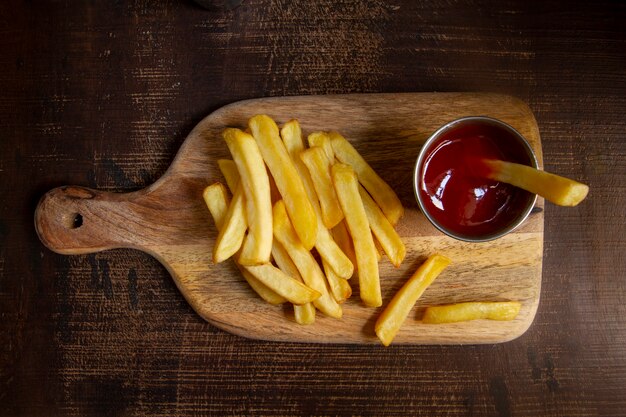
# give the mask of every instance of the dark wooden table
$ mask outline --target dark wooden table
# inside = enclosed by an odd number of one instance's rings
[[[626,2],[498,1],[494,2],[404,1],[246,1],[235,10],[204,10],[187,0],[110,2],[1,2],[0,16],[0,416],[189,415],[382,415],[609,416],[626,415],[626,40]],[[241,99],[281,95],[404,91],[489,91],[515,95],[526,101],[535,113],[542,135],[546,169],[582,180],[592,186],[589,198],[577,208],[546,207],[542,300],[533,326],[520,338],[507,344],[479,346],[394,346],[308,345],[251,341],[227,334],[202,321],[184,301],[164,268],[148,255],[127,249],[70,258],[54,254],[40,244],[33,226],[33,210],[40,196],[55,185],[76,184],[113,191],[130,191],[149,185],[163,174],[190,129],[212,110]]]

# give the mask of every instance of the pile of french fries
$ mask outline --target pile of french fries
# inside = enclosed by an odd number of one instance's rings
[[[342,318],[342,305],[353,293],[349,280],[358,274],[360,298],[367,307],[378,307],[382,305],[378,263],[384,253],[395,267],[399,267],[406,255],[406,248],[394,227],[405,211],[395,192],[367,163],[352,145],[338,132],[314,132],[308,135],[306,145],[298,120],[287,121],[280,130],[274,120],[265,115],[256,115],[249,120],[246,131],[234,128],[225,129],[223,136],[233,158],[219,160],[218,165],[227,185],[217,182],[204,189],[203,197],[219,232],[212,253],[213,262],[218,263],[233,258],[243,277],[260,297],[271,304],[293,303],[295,322],[302,324],[314,323],[317,309],[328,317]],[[436,254],[428,258],[396,294],[379,316],[375,326],[376,335],[385,346],[390,344],[420,296],[451,261],[444,256]],[[422,319],[423,323],[447,323],[477,319],[512,320],[519,312],[520,304],[515,302],[493,303],[474,303],[428,307]]]
[[[308,135],[306,145],[298,120],[287,121],[281,128],[267,115],[256,115],[248,121],[247,131],[228,127],[222,134],[233,160],[219,160],[218,164],[230,192],[219,182],[209,185],[204,191],[203,197],[219,231],[213,250],[213,262],[220,263],[232,257],[246,280],[257,294],[271,304],[293,303],[295,322],[302,324],[314,323],[316,310],[332,318],[342,318],[342,304],[352,295],[349,279],[358,274],[360,299],[368,307],[378,307],[382,305],[378,263],[384,253],[397,268],[406,256],[406,248],[394,227],[405,211],[395,192],[367,163],[351,144],[338,132],[314,132]]]

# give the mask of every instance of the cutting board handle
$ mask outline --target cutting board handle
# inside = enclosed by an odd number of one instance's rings
[[[91,253],[115,248],[126,247],[138,248],[142,246],[142,235],[136,231],[142,229],[142,216],[135,210],[133,202],[141,197],[142,192],[124,193],[110,193],[77,186],[65,186],[53,189],[45,194],[40,200],[35,212],[35,227],[41,241],[50,249],[58,253],[69,255]],[[133,226],[134,233],[129,233],[129,224]]]

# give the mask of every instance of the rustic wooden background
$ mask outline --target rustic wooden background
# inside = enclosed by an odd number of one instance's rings
[[[252,415],[371,415],[626,416],[626,98],[626,4],[622,1],[337,1],[276,1],[246,0],[238,8],[205,10],[186,0],[110,2],[0,2],[0,416]],[[562,209],[546,204],[542,300],[534,324],[524,336],[507,344],[479,346],[397,346],[309,345],[252,341],[227,334],[203,322],[183,300],[164,268],[147,255],[126,249],[73,258],[56,255],[39,244],[31,218],[39,196],[56,185],[76,184],[113,191],[137,190],[153,182],[165,171],[188,132],[203,116],[223,105],[241,99],[281,95],[404,91],[488,91],[515,95],[526,101],[535,113],[541,131],[546,168],[587,182],[591,187],[590,198],[577,208]]]

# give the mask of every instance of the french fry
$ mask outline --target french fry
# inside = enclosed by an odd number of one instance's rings
[[[295,166],[303,181],[304,187],[307,194],[316,214],[318,225],[315,247],[320,255],[332,268],[340,277],[348,279],[353,275],[354,269],[354,262],[344,254],[340,247],[334,241],[329,231],[322,222],[322,217],[316,193],[308,169],[298,155],[305,149],[301,134],[299,123],[295,120],[291,120],[285,124],[281,130],[281,136],[287,150],[293,161]]]
[[[216,226],[219,232],[223,224],[229,204],[227,191],[222,183],[216,183],[206,187],[203,193],[203,197]],[[263,284],[255,277],[250,273],[242,268],[239,264],[236,264],[244,278],[255,292],[263,299],[267,302],[273,305],[277,305],[286,302],[285,298],[279,295]]]
[[[211,215],[212,216],[217,230],[221,230],[227,210],[229,206],[229,200],[228,193],[225,187],[222,183],[216,182],[206,187],[203,191],[203,198]]]
[[[251,273],[245,269],[242,265],[236,263],[237,268],[239,269],[243,277],[253,290],[255,292],[265,301],[272,305],[279,305],[285,303],[287,300],[283,297],[279,295],[274,291],[270,288],[264,284],[256,277]]]
[[[314,246],[317,236],[317,221],[315,212],[304,189],[304,186],[285,147],[280,138],[277,125],[271,118],[265,115],[257,115],[250,119],[248,125],[258,145],[264,160],[268,167],[274,179],[285,204],[288,214],[299,238],[305,247],[309,250]]]
[[[272,252],[272,256],[277,266],[288,275],[303,282],[301,275],[297,269],[297,268],[282,245],[275,239],[273,243]],[[315,307],[312,302],[300,305],[294,304],[294,318],[298,324],[312,324],[315,320]]]
[[[344,214],[340,207],[332,181],[330,173],[331,162],[326,155],[324,149],[318,146],[314,146],[300,153],[300,157],[309,171],[320,205],[324,225],[329,229],[337,225],[343,219]]]
[[[305,248],[295,232],[287,214],[285,203],[281,200],[276,203],[273,208],[274,236],[283,246],[296,266],[307,286],[320,292],[321,296],[312,303],[323,313],[328,316],[336,318],[341,318],[342,314],[342,309],[328,291],[326,280],[322,271],[312,254]]]
[[[352,239],[349,233],[344,219],[342,222],[341,222],[331,230],[331,234],[334,240],[343,252],[348,258],[354,266],[354,273],[357,268],[356,256],[353,244]],[[349,277],[343,277],[349,279],[352,275]]]
[[[330,132],[331,143],[336,159],[345,164],[352,166],[358,177],[359,181],[372,196],[392,225],[396,224],[405,211],[398,197],[391,187],[383,180],[378,175],[351,144],[342,136],[336,132]]]
[[[326,261],[322,260],[322,263],[324,270],[329,286],[331,293],[335,299],[339,304],[343,303],[350,297],[352,293],[352,289],[350,285],[347,280],[338,276],[333,269]]]
[[[247,222],[245,210],[245,199],[243,195],[243,188],[238,190],[240,177],[234,160],[220,159],[218,163],[219,168],[223,175],[230,190],[234,195],[233,200],[230,204],[230,212],[225,216],[229,219],[225,228],[220,227],[220,231],[214,247],[213,256],[213,262],[218,263],[223,261],[237,252],[243,241],[247,227]]]
[[[304,188],[311,203],[315,207],[317,205],[319,210],[317,197],[309,172],[303,161],[300,158],[300,153],[305,150],[304,143],[302,139],[301,129],[298,120],[291,120],[283,125],[280,132],[283,143],[303,183]]]
[[[318,238],[315,247],[323,260],[329,265],[338,276],[344,279],[348,279],[354,274],[354,265],[333,239],[328,229],[327,229],[321,225],[318,234]]]
[[[309,303],[320,297],[321,294],[317,291],[310,288],[301,282],[287,274],[278,268],[268,263],[260,265],[244,266],[247,271],[254,275],[257,279],[290,302],[294,304],[300,305]]]
[[[482,173],[488,178],[510,184],[543,197],[554,204],[562,206],[576,206],[586,197],[589,191],[589,187],[576,181],[524,165],[504,161],[483,159],[477,161],[478,166],[474,168],[477,172]]]
[[[323,148],[330,163],[333,164],[335,160],[334,152],[332,147],[329,134],[326,132],[314,132],[308,135],[308,141],[309,147],[319,146]]]
[[[367,306],[376,307],[382,305],[382,301],[376,250],[363,204],[359,192],[356,174],[350,166],[336,162],[332,167],[332,177],[342,209],[345,215],[346,223],[353,240],[357,260],[360,291],[360,297]]]
[[[398,331],[416,302],[426,289],[435,279],[450,263],[450,259],[439,254],[435,254],[430,257],[424,262],[395,295],[376,321],[375,327],[375,331],[382,344],[387,346],[392,342]]]
[[[228,187],[232,194],[234,194],[240,179],[239,173],[236,165],[234,161],[229,159],[219,159],[217,162],[220,170],[226,181]]]
[[[521,303],[509,301],[511,302],[468,302],[442,306],[437,306],[427,307],[421,322],[431,324],[450,323],[467,321],[479,319],[485,319],[503,321],[507,321],[515,319],[519,312],[521,307]]]
[[[254,138],[238,129],[228,128],[222,133],[236,164],[240,177],[240,181],[243,187],[245,196],[247,221],[249,232],[243,243],[242,249],[238,262],[243,265],[251,265],[267,263],[270,257],[272,242],[272,213],[269,180],[260,150]]]
[[[359,191],[369,223],[371,230],[392,263],[395,267],[399,267],[401,263],[404,259],[406,254],[406,248],[399,235],[385,216],[379,207],[363,187],[359,185]]]
[[[247,228],[246,213],[244,199],[243,184],[238,184],[237,188],[224,219],[224,222],[216,240],[213,253],[213,263],[219,263],[229,258],[236,253],[240,248],[244,239]]]

